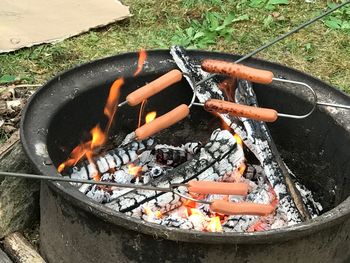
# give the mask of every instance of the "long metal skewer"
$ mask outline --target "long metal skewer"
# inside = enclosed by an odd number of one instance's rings
[[[284,39],[294,33],[295,33],[311,24],[317,21],[331,13],[344,6],[350,3],[350,0],[341,4],[312,19],[302,24],[288,32],[278,37],[262,46],[251,52],[242,57],[234,62],[235,63],[239,63],[253,56],[269,47],[278,42]],[[217,74],[212,74],[196,83],[196,87],[197,86],[216,76]],[[345,106],[346,109],[349,106]]]
[[[50,176],[30,174],[21,173],[5,172],[0,171],[0,176],[7,176],[20,178],[40,180],[53,181],[57,181],[73,183],[77,183],[90,184],[107,186],[123,188],[130,188],[135,189],[155,191],[164,192],[172,192],[184,198],[200,203],[207,204],[211,204],[212,202],[196,199],[193,198],[180,193],[173,188],[183,185],[181,184],[177,184],[168,188],[161,187],[157,187],[146,185],[139,185],[127,183],[123,184],[113,182],[109,182],[89,180],[72,178],[63,177],[55,176]]]
[[[170,188],[167,188],[155,187],[147,185],[126,184],[122,184],[113,182],[99,181],[80,179],[64,177],[54,176],[38,175],[32,174],[18,173],[8,172],[4,172],[0,171],[0,176],[6,176],[23,178],[30,179],[44,180],[51,181],[57,181],[74,183],[93,184],[99,185],[116,187],[123,188],[132,188],[144,190],[150,190],[166,192],[170,192],[174,191]]]

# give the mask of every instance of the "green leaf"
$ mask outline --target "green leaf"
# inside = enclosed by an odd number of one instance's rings
[[[21,79],[17,77],[12,75],[4,75],[0,77],[0,84],[5,84],[14,82],[19,80]]]
[[[305,49],[308,51],[312,49],[312,47],[311,43],[307,43],[305,46]]]
[[[328,2],[327,5],[328,8],[331,9],[337,6],[337,4],[336,3]]]
[[[266,5],[265,8],[267,10],[272,11],[276,9],[275,5]]]
[[[264,5],[265,1],[266,0],[250,0],[249,6],[252,7],[258,7],[262,6],[263,3]]]
[[[345,30],[349,30],[350,28],[350,22],[346,21],[344,21],[341,26],[341,29]]]
[[[193,37],[192,39],[195,40],[205,35],[205,33],[203,32],[197,32]]]
[[[194,29],[191,27],[187,28],[185,31],[186,35],[190,38],[192,38],[194,34]]]
[[[218,26],[219,28],[219,19],[216,13],[210,13],[212,12],[208,13],[207,14],[206,19],[208,23],[208,27],[210,31],[215,31]]]
[[[225,18],[223,24],[223,26],[226,26],[232,23],[233,21],[234,23],[235,18],[235,14],[233,13],[229,13]]]
[[[270,15],[264,19],[263,22],[264,27],[267,28],[273,23],[273,19],[271,15]]]
[[[327,25],[326,26],[332,29],[340,29],[342,24],[342,20],[339,19],[334,17],[328,17],[330,18],[326,20],[323,22]]]
[[[288,0],[269,0],[267,4],[268,5],[287,5],[289,4]]]
[[[242,15],[233,20],[233,22],[245,21],[249,20],[249,16],[247,14],[243,14],[245,15]]]

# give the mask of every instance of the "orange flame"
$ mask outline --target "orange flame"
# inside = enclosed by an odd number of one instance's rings
[[[99,147],[103,145],[108,137],[109,130],[113,121],[114,116],[117,108],[120,93],[120,89],[124,82],[123,78],[119,78],[113,83],[110,89],[108,98],[104,109],[104,113],[108,118],[108,123],[106,127],[105,131],[102,131],[99,125],[96,125],[90,132],[92,136],[90,140],[75,147],[72,151],[68,159],[64,162],[59,165],[57,170],[61,173],[65,168],[75,165],[84,157],[88,159],[90,163],[93,163],[94,150]],[[93,176],[96,180],[100,178],[98,174]]]
[[[62,172],[66,167],[69,167],[75,165],[78,161],[84,157],[89,149],[90,143],[91,142],[86,142],[88,143],[81,144],[75,147],[72,151],[69,157],[65,162],[61,163],[58,167],[58,172]]]
[[[139,52],[139,56],[137,65],[137,69],[134,74],[134,76],[137,76],[142,70],[144,65],[144,61],[145,62],[147,58],[147,54],[145,50],[143,49],[142,48]]]
[[[134,165],[135,164],[132,163],[128,164],[128,173],[135,176],[135,177],[139,175],[142,170],[142,167]]]
[[[220,217],[216,216],[211,218],[210,217],[210,221],[206,228],[207,231],[212,232],[220,232],[222,231],[221,220],[220,222]]]
[[[104,113],[108,118],[108,123],[105,130],[105,135],[108,136],[109,130],[113,121],[115,113],[116,112],[120,94],[120,89],[124,83],[124,79],[123,78],[119,78],[113,83],[110,89],[109,95],[104,109]]]
[[[106,139],[106,137],[104,133],[102,131],[99,125],[96,125],[91,131],[92,138],[91,143],[91,149],[95,149],[97,147],[101,146],[105,143]]]
[[[148,123],[152,121],[156,118],[157,114],[154,110],[153,112],[148,113],[145,118],[145,122]]]

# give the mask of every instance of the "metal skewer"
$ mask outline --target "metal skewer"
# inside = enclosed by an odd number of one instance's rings
[[[270,204],[262,204],[247,202],[231,202],[218,199],[218,200],[207,201],[193,198],[187,195],[178,192],[176,188],[183,186],[187,187],[190,192],[191,189],[200,194],[208,194],[208,191],[213,194],[229,194],[246,196],[248,192],[248,185],[244,183],[236,183],[214,182],[204,181],[190,182],[187,184],[173,184],[168,188],[148,186],[148,185],[123,184],[111,182],[105,182],[72,178],[68,178],[55,176],[50,176],[30,174],[6,172],[0,172],[0,176],[7,176],[31,179],[54,181],[60,181],[74,183],[93,184],[100,185],[123,188],[129,188],[162,192],[171,192],[181,197],[195,202],[209,205],[212,212],[220,213],[228,215],[255,215],[264,216],[273,213],[275,207]]]

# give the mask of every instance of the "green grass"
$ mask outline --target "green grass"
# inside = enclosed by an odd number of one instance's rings
[[[24,49],[6,54],[0,54],[0,79],[5,75],[14,77],[28,83],[43,83],[60,72],[79,64],[99,58],[129,51],[134,51],[143,47],[147,49],[166,48],[173,44],[181,44],[189,47],[233,53],[244,54],[256,48],[271,39],[289,30],[323,11],[327,6],[326,1],[317,1],[313,4],[307,3],[303,0],[186,0],[123,0],[124,4],[130,5],[133,17],[101,29],[91,31],[82,35],[74,37],[56,44],[46,44]],[[258,57],[281,63],[302,70],[350,93],[350,7],[346,7],[324,20],[320,21],[257,55]]]

